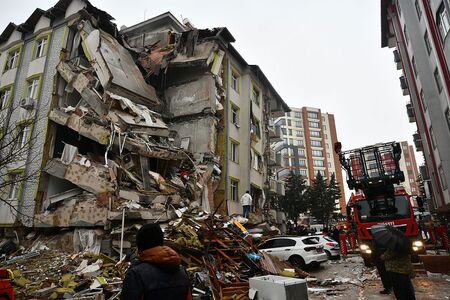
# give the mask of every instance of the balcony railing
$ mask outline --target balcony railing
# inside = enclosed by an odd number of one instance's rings
[[[410,123],[412,123],[416,122],[415,113],[414,108],[411,102],[410,102],[406,104],[407,113],[409,120]]]
[[[418,152],[419,151],[423,151],[423,146],[421,138],[419,134],[420,133],[416,133],[414,134],[413,135],[413,139],[415,146]]]

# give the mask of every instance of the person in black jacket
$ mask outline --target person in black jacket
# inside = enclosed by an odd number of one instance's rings
[[[386,272],[385,263],[381,258],[381,257],[386,250],[374,240],[373,247],[374,245],[373,254],[373,261],[376,267],[384,288],[380,293],[381,294],[390,294],[392,289],[392,284],[389,276],[387,270]]]
[[[192,295],[190,289],[190,283],[186,272],[180,264],[181,260],[180,256],[172,249],[163,245],[163,232],[158,224],[145,224],[138,232],[136,238],[136,242],[138,250],[138,260],[132,264],[125,275],[120,300],[157,300],[161,299],[168,300],[192,300]]]

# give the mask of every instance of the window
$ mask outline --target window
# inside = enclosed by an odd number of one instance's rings
[[[321,150],[312,150],[312,156],[319,157],[323,157],[323,151]]]
[[[439,8],[437,12],[437,14],[436,21],[442,41],[445,39],[447,34],[450,29],[450,19],[447,11],[445,7],[444,3],[442,3]]]
[[[44,37],[36,41],[36,47],[35,58],[38,58],[46,55],[46,54],[48,39],[47,37]]]
[[[0,110],[6,107],[8,104],[10,98],[11,92],[11,88],[7,88],[0,91]]]
[[[328,139],[328,138],[327,134],[324,134],[324,138],[327,139]]]
[[[261,132],[260,125],[260,121],[255,118],[257,117],[252,116],[251,121],[251,133],[255,134],[257,136],[255,137],[261,138]]]
[[[239,108],[237,106],[231,105],[232,122],[235,125],[239,125]]]
[[[324,161],[322,160],[313,160],[313,166],[318,167],[324,167]]]
[[[306,166],[306,160],[302,159],[300,159],[299,161],[298,159],[299,165],[299,166],[304,167]]]
[[[311,140],[311,146],[318,147],[322,147],[322,144],[320,140]]]
[[[282,132],[283,135],[287,135],[287,129],[285,128],[281,128]]]
[[[447,123],[448,128],[450,131],[450,108],[447,108],[445,112],[445,115]]]
[[[301,118],[302,117],[301,112],[297,111],[295,112],[294,113],[294,114],[296,118]]]
[[[260,104],[260,91],[256,88],[253,86],[252,89],[252,99],[258,107]]]
[[[331,168],[332,166],[330,162],[328,162],[328,167]]]
[[[289,138],[289,145],[293,145],[293,139],[291,138]]]
[[[430,126],[429,131],[432,143],[433,148],[436,149],[436,143],[434,135],[433,128],[431,127]]]
[[[426,31],[424,35],[424,40],[427,50],[428,54],[430,54],[432,49],[432,47],[428,36],[428,32]]]
[[[239,197],[239,181],[234,179],[230,179],[230,188],[231,200],[234,201],[238,201]]]
[[[406,164],[406,166],[411,166],[411,162],[407,161]]]
[[[289,118],[287,121],[287,126],[293,126],[291,125],[291,121]]]
[[[21,149],[25,147],[27,145],[31,128],[30,127],[29,125],[20,125],[18,129],[19,130],[17,135],[16,137],[16,141],[15,141],[19,149]]]
[[[11,173],[10,175],[9,173],[10,189],[8,195],[8,200],[17,200],[19,196],[19,193],[21,181],[20,174],[16,173]]]
[[[289,158],[286,158],[285,156],[284,161],[284,162],[283,166],[286,167],[290,166],[290,162]]]
[[[231,160],[234,162],[239,163],[239,144],[237,142],[231,141]]]
[[[324,126],[323,124],[323,130],[326,130],[327,129],[325,124]]]
[[[329,145],[330,144],[326,143],[326,148],[329,149]]]
[[[318,173],[322,176],[326,175],[324,174],[326,173],[322,170],[318,169],[314,169],[314,174],[316,177]]]
[[[28,98],[31,99],[36,100],[38,97],[38,92],[39,80],[37,79],[32,79],[28,81]]]
[[[303,137],[303,132],[298,130],[296,132],[296,136],[299,137]]]
[[[305,169],[300,169],[299,171],[301,176],[307,177],[307,170]]]
[[[288,130],[290,136],[293,136],[293,130],[291,129]]]
[[[411,190],[413,193],[416,192],[416,188],[412,187]]]
[[[302,128],[302,122],[300,121],[295,121],[295,127],[300,128]]]
[[[435,81],[439,92],[440,94],[443,89],[442,81],[437,67],[436,67],[434,73],[434,75]]]
[[[298,149],[298,155],[301,157],[305,157],[305,151],[302,149]]]
[[[422,11],[420,7],[420,3],[419,5],[418,0],[415,1],[415,6],[417,14],[419,20],[421,19]]]
[[[427,109],[427,107],[425,101],[424,93],[422,89],[421,89],[420,93],[420,97],[421,101],[424,111],[428,110]]]
[[[310,136],[313,137],[320,137],[321,136],[319,131],[310,131]]]
[[[239,75],[234,71],[232,71],[231,74],[231,85],[232,89],[239,93]]]
[[[310,122],[312,121],[308,122],[309,126],[309,127],[314,128],[320,128],[320,126],[318,122]]]
[[[414,183],[416,181],[412,178],[410,178],[409,181],[410,183]]]
[[[308,117],[308,118],[313,119],[318,119],[319,117],[318,118],[318,113],[314,112],[309,112],[307,113]]]
[[[439,168],[439,174],[441,182],[442,187],[445,191],[448,187],[444,171],[441,165]]]
[[[412,65],[415,77],[417,77],[417,68],[414,56],[412,58]]]
[[[404,25],[404,31],[403,29],[404,34],[404,38],[407,45],[409,44],[409,38],[407,32],[406,25]]]
[[[327,153],[327,157],[330,158],[331,158],[330,153]]]
[[[256,171],[261,172],[263,168],[263,164],[261,155],[257,153],[252,148],[252,157],[253,161],[252,163],[253,169],[258,170]]]
[[[5,69],[6,70],[8,70],[13,69],[17,67],[19,63],[20,53],[20,49],[16,49],[11,51],[8,53]]]

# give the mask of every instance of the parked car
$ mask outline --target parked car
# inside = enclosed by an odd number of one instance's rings
[[[326,261],[327,261],[327,256],[323,249],[323,245],[319,244],[316,237],[306,236],[299,237],[278,237],[269,239],[262,243],[258,248],[260,251],[268,253],[282,260],[285,260],[302,269],[306,266],[317,266]]]
[[[335,240],[328,236],[320,235],[313,235],[310,237],[316,238],[318,242],[319,243],[324,246],[324,250],[327,255],[328,259],[336,258],[340,257],[340,252],[339,243],[335,241]]]

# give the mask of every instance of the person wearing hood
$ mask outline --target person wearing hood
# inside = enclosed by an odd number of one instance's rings
[[[164,236],[159,224],[146,224],[140,228],[137,233],[136,240],[138,251],[138,259],[131,266],[126,273],[120,298],[122,300],[151,300],[155,299],[174,300],[192,300],[192,296],[191,292],[189,279],[185,270],[181,265],[181,258],[174,250],[167,246],[163,246]]]

